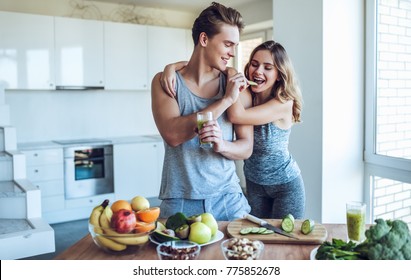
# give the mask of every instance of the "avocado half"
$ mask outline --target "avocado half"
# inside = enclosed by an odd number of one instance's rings
[[[171,241],[180,240],[178,237],[172,236],[165,233],[159,230],[156,230],[151,233],[152,237],[160,243],[167,242],[167,241]]]

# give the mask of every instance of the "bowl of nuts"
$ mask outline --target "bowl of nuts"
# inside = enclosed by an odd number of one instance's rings
[[[197,259],[201,251],[201,247],[197,243],[189,241],[183,240],[177,240],[175,241],[169,241],[162,243],[157,246],[157,254],[160,260],[193,260]]]
[[[264,248],[264,243],[258,240],[250,240],[247,238],[232,238],[226,240],[221,243],[221,248],[225,259],[230,260],[256,260],[261,259]]]

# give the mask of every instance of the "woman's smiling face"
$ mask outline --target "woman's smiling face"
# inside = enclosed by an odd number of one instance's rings
[[[274,60],[272,54],[269,50],[260,50],[255,53],[250,62],[248,72],[249,70],[249,79],[257,83],[257,85],[251,87],[252,91],[256,93],[261,92],[267,91],[267,90],[271,91],[271,89],[275,83],[279,78],[277,69],[274,65]]]

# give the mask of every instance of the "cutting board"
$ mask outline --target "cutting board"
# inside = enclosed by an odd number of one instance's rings
[[[326,240],[327,236],[327,230],[322,224],[316,223],[314,228],[312,232],[306,236],[300,231],[303,220],[295,220],[295,226],[292,234],[296,237],[300,239],[298,240],[274,233],[275,234],[252,234],[242,235],[239,233],[242,228],[249,227],[259,227],[259,225],[250,221],[243,219],[239,219],[233,221],[228,224],[227,228],[227,232],[228,236],[233,237],[239,238],[244,237],[251,239],[256,239],[261,241],[265,243],[273,243],[296,244],[321,244]],[[266,221],[274,226],[281,228],[281,219],[266,219]]]

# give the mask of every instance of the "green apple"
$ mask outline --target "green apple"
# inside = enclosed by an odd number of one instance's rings
[[[218,229],[218,225],[217,222],[212,214],[207,212],[202,214],[201,215],[201,222],[205,224],[210,228],[213,237],[215,235]]]
[[[203,244],[209,242],[212,236],[210,228],[205,224],[201,222],[195,222],[190,225],[190,230],[189,235],[188,237],[189,241],[195,242],[199,244]]]

